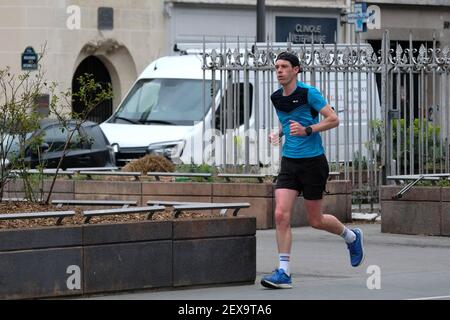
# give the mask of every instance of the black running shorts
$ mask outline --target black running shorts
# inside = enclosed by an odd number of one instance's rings
[[[299,194],[303,193],[304,200],[319,200],[323,198],[323,193],[325,190],[329,172],[328,162],[324,154],[316,157],[296,159],[283,157],[281,163],[281,168],[277,180],[276,189],[286,189],[297,190]]]

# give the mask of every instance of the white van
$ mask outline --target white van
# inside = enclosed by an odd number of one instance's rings
[[[100,125],[111,144],[116,146],[118,153],[116,158],[119,165],[123,164],[132,159],[139,158],[153,151],[160,152],[171,158],[180,158],[184,153],[188,141],[187,137],[194,135],[201,129],[201,121],[203,117],[203,78],[201,66],[202,61],[200,55],[187,55],[183,56],[172,56],[160,58],[149,65],[139,77],[117,109],[111,117]],[[210,105],[211,101],[205,101]]]
[[[225,161],[228,164],[244,163],[245,134],[249,135],[249,164],[267,163],[270,161],[264,155],[268,146],[267,138],[260,142],[259,160],[256,154],[256,142],[253,85],[253,78],[249,77],[250,94],[248,98],[249,112],[248,132],[244,133],[244,120],[241,115],[239,122],[224,135],[217,131],[212,131],[211,117],[212,95],[212,71],[202,71],[203,62],[201,54],[184,55],[162,57],[150,64],[139,77],[113,115],[100,126],[110,142],[117,150],[116,158],[118,166],[149,153],[161,154],[171,159],[176,163],[195,164],[207,163],[219,165]],[[216,77],[215,84],[217,93],[214,101],[216,108],[214,115],[216,122],[221,106],[221,98],[220,77]],[[276,157],[279,147],[268,153],[272,157]],[[240,97],[240,112],[242,113],[244,98]],[[212,134],[220,138],[211,142]],[[263,132],[265,138],[269,133]],[[239,81],[242,90],[243,82]],[[221,158],[226,155],[227,161]]]

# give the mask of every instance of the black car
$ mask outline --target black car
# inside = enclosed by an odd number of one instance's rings
[[[115,154],[106,137],[98,124],[93,122],[84,122],[81,126],[79,130],[75,130],[65,154],[61,169],[91,167],[108,167],[115,166]],[[34,168],[41,163],[46,168],[56,168],[63,153],[64,147],[69,137],[69,133],[76,128],[76,124],[73,120],[67,124],[69,130],[65,129],[57,120],[49,119],[41,121],[39,130],[29,135],[31,136],[42,135],[42,142],[38,148],[27,148],[26,153],[25,162],[29,163],[31,168]]]

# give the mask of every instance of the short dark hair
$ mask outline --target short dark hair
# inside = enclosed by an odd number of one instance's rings
[[[281,60],[279,59],[289,61],[293,67],[297,67],[296,66],[300,67],[300,62],[297,56],[292,53],[286,51],[281,53],[277,56],[276,61]]]

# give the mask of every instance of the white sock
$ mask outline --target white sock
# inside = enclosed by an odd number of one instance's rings
[[[290,261],[290,254],[288,253],[280,253],[279,256],[279,268],[284,270],[287,275],[289,276],[290,274],[290,269],[289,265]]]
[[[356,240],[356,234],[351,230],[344,226],[344,230],[341,236],[345,241],[348,245]]]

